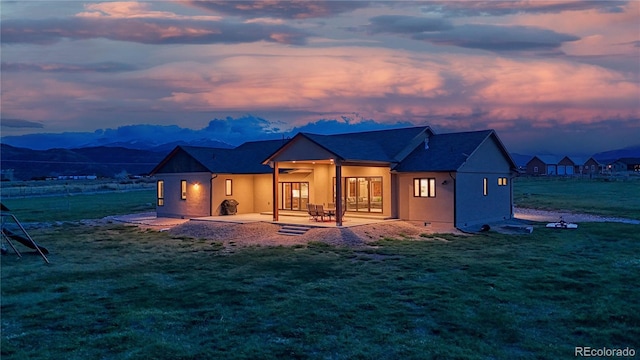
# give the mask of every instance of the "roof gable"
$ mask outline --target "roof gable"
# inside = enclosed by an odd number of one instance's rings
[[[195,156],[187,147],[177,146],[150,172],[151,176],[157,173],[171,173],[194,172],[205,172],[209,171],[207,165],[203,163],[197,158],[201,156]],[[211,148],[200,148],[203,150],[214,150]]]
[[[400,172],[446,171],[457,171],[477,150],[488,139],[494,139],[500,151],[507,161],[512,169],[517,169],[516,165],[493,130],[484,130],[482,131],[451,133],[434,135],[429,138],[427,146],[421,146],[417,147],[399,164],[393,169]]]
[[[268,154],[274,151],[283,144],[283,140],[269,140],[263,141],[247,142],[233,149],[211,148],[203,147],[181,146],[176,147],[150,174],[161,173],[202,172],[239,174],[258,174],[272,172],[268,166],[262,165],[261,160]]]
[[[308,142],[314,144],[318,154],[305,154],[308,160],[331,157],[343,161],[356,161],[385,162],[389,163],[401,161],[417,144],[421,143],[428,134],[433,134],[431,128],[424,127],[418,127],[361,132],[330,135],[322,135],[306,133],[300,133],[293,138],[290,143],[283,147],[266,159],[265,163],[274,159],[285,160],[299,160],[302,154],[292,154],[293,150],[298,151],[296,144]]]
[[[535,155],[534,158],[536,158],[546,165],[556,165],[560,162],[561,158],[555,155]]]
[[[633,165],[640,164],[640,158],[635,158],[628,157],[624,158],[620,158],[615,161],[615,162],[624,164],[629,165]]]

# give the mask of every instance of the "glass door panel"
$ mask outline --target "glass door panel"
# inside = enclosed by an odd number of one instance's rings
[[[345,188],[345,192],[347,211],[357,211],[357,178],[346,178],[345,180],[346,184]]]
[[[292,183],[292,204],[291,209],[294,210],[299,210],[300,208],[300,199],[301,195],[300,188],[300,183]]]
[[[382,203],[382,178],[378,177],[371,177],[370,180],[370,212],[383,212]]]
[[[300,207],[299,205],[300,210],[307,210],[309,199],[309,184],[307,183],[300,183]]]
[[[357,178],[358,185],[357,190],[358,188],[357,195],[357,211],[365,212],[369,212],[369,178]]]
[[[283,183],[283,198],[284,196],[283,207],[285,209],[291,209],[292,203],[291,183]]]

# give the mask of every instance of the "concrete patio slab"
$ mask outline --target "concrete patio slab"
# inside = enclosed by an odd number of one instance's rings
[[[251,213],[247,214],[243,214],[220,216],[213,216],[192,218],[191,221],[211,221],[237,223],[267,222],[282,225],[302,225],[312,227],[316,227],[333,228],[337,227],[335,221],[316,221],[312,219],[307,215],[302,213],[296,214],[286,213],[288,214],[279,214],[279,220],[274,223],[272,214],[266,213]],[[397,221],[397,219],[385,219],[381,217],[374,217],[344,216],[343,221],[342,228],[393,221]]]

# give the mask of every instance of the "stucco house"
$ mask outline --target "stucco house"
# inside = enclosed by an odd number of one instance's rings
[[[238,213],[269,213],[276,222],[281,213],[306,212],[308,204],[336,204],[336,225],[342,225],[344,209],[345,219],[354,214],[387,218],[447,223],[461,227],[512,218],[512,177],[518,168],[493,130],[441,134],[437,134],[427,126],[397,129],[329,135],[300,133],[288,140],[249,142],[232,149],[177,147],[151,171],[158,179],[158,193],[157,214],[161,217],[193,217],[219,215],[222,200],[234,199],[239,202]]]

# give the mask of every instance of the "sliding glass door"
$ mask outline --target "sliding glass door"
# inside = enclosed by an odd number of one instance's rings
[[[279,209],[288,210],[306,210],[309,199],[309,182],[280,182],[280,194]]]
[[[344,189],[343,187],[346,209],[347,211],[358,212],[383,212],[382,195],[382,177],[346,177],[344,180]],[[335,198],[335,184],[334,186],[334,200]]]

